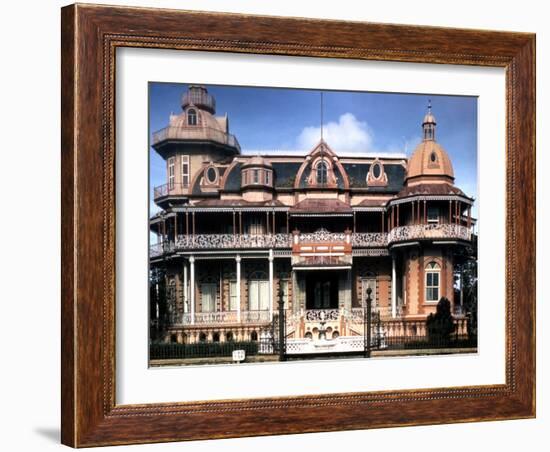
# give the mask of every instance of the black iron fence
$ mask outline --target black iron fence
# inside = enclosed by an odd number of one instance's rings
[[[257,341],[237,342],[202,342],[190,344],[166,343],[159,342],[150,344],[150,360],[180,359],[199,358],[208,358],[231,357],[234,350],[244,350],[247,356],[254,356],[260,353],[273,353],[273,344],[272,340],[261,339]]]
[[[410,335],[408,336],[402,336],[384,337],[380,338],[376,341],[378,346],[372,347],[383,350],[417,350],[444,349],[473,348],[477,347],[477,337],[465,335],[452,335],[449,339],[435,338],[430,338],[425,335]]]

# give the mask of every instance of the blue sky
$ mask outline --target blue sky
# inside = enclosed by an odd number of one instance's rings
[[[323,133],[326,141],[337,154],[405,154],[409,157],[421,139],[421,124],[430,99],[437,122],[436,139],[448,153],[452,161],[455,174],[455,183],[469,196],[477,197],[477,98],[468,96],[447,96],[427,94],[397,94],[341,91],[323,91]],[[307,153],[320,138],[320,90],[218,86],[206,85],[209,91],[216,99],[217,108],[216,115],[228,114],[231,133],[237,136],[244,154],[249,152],[301,150]],[[180,98],[189,85],[170,83],[149,83],[150,111],[150,134],[166,126],[171,113],[181,113]],[[165,163],[151,147],[150,152],[151,188],[166,182]]]

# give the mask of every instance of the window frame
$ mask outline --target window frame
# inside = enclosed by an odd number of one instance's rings
[[[216,312],[217,285],[215,282],[207,282],[209,281],[200,283],[201,308],[201,312],[203,313]],[[206,291],[204,290],[206,285],[211,289],[213,289],[213,296],[211,308],[213,308],[209,310],[205,310],[205,295]]]
[[[191,108],[187,110],[186,118],[188,127],[189,126],[194,126],[198,125],[198,114],[196,109],[195,108]]]
[[[315,167],[315,171],[316,183],[319,185],[326,185],[328,182],[328,176],[329,166],[328,162],[324,159],[320,159],[316,164]],[[323,167],[324,171],[320,173],[320,168]],[[324,172],[324,176],[320,177],[320,174],[323,174]]]
[[[189,155],[182,155],[181,158],[181,170],[182,186],[185,188],[189,187],[190,162]]]
[[[168,158],[168,187],[170,191],[174,189],[175,187],[175,156],[174,158],[173,156]]]
[[[441,267],[436,261],[431,261],[426,265],[425,270],[425,274],[424,279],[425,287],[424,294],[425,298],[425,302],[431,304],[438,303],[441,293]],[[433,284],[433,275],[437,276],[437,284]],[[428,280],[429,276],[432,276],[432,284],[428,284]],[[433,294],[434,289],[437,295],[434,299]],[[432,297],[428,296],[429,291],[431,291]]]
[[[229,297],[228,310],[232,312],[234,312],[238,311],[238,300],[237,296],[238,292],[237,287],[237,282],[236,278],[231,278],[229,281]]]
[[[254,272],[250,277],[248,284],[248,307],[249,311],[269,311],[269,280],[267,279],[267,275],[263,272]],[[257,299],[256,298],[257,307],[254,309],[252,304],[254,293],[256,293]],[[262,294],[265,294],[265,300],[262,298]]]

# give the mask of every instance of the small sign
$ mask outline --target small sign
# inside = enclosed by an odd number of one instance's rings
[[[244,361],[245,357],[245,350],[234,350],[232,353],[232,355],[233,361],[238,362]]]

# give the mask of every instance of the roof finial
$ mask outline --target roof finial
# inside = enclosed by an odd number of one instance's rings
[[[320,118],[321,122],[320,127],[321,143],[323,140],[323,108],[324,110],[323,101],[323,93],[321,90],[320,95]]]
[[[428,99],[428,114],[431,114],[431,110],[432,106],[431,103],[431,99]]]

